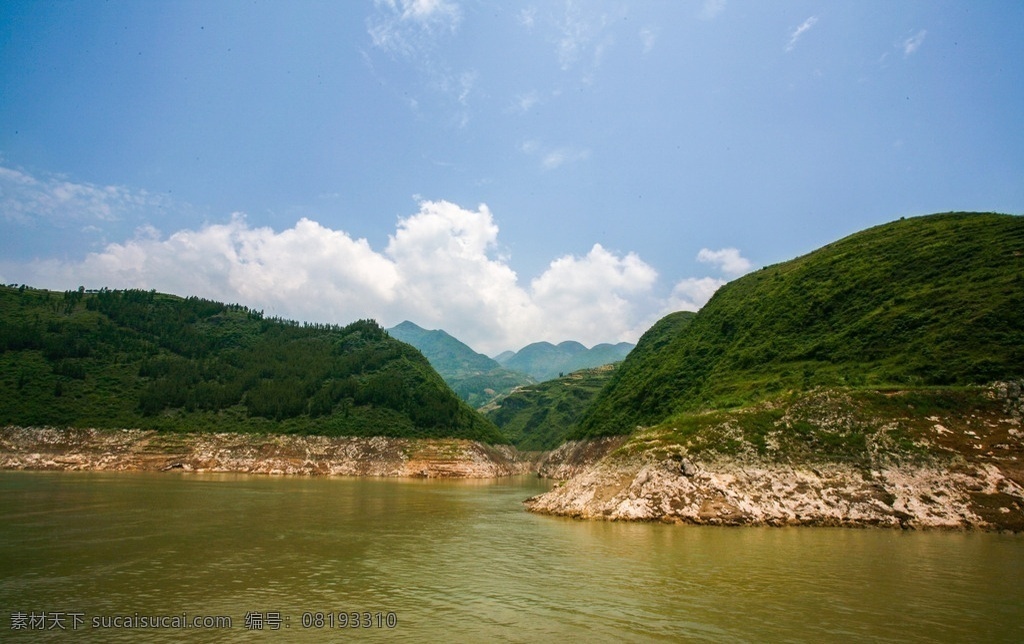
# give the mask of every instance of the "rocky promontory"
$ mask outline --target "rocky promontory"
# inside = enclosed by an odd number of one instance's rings
[[[1011,381],[976,391],[878,392],[819,391],[749,409],[691,417],[688,430],[668,425],[637,431],[594,463],[571,470],[571,459],[560,466],[569,476],[548,492],[525,501],[530,511],[587,519],[656,521],[720,525],[794,525],[972,529],[1024,531],[1024,446],[1022,385]],[[587,452],[579,443],[571,448],[581,455]]]
[[[527,473],[531,465],[518,460],[514,448],[460,439],[365,438],[227,433],[180,433],[133,429],[117,430],[4,427],[0,432],[0,469],[45,470],[86,470],[230,472],[263,474],[454,478],[491,478]]]
[[[751,525],[882,526],[912,528],[971,528],[1024,530],[1024,488],[992,463],[975,467],[892,467],[869,471],[839,463],[824,463],[806,467],[724,459],[647,462],[609,460],[526,502],[528,509],[536,512],[591,519],[658,521],[716,525]]]

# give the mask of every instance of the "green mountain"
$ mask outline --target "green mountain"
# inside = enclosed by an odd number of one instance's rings
[[[438,372],[485,371],[501,366],[492,359],[475,351],[443,330],[427,330],[409,321],[405,321],[386,330],[392,337],[412,345],[421,351]]]
[[[654,425],[681,413],[741,407],[762,400],[815,388],[956,387],[1024,377],[1024,217],[996,214],[949,213],[901,220],[859,232],[804,256],[751,273],[722,287],[698,314],[671,314],[647,332],[582,418],[574,437],[630,433],[638,425]]]
[[[528,345],[514,354],[505,353],[499,356],[501,364],[506,368],[526,373],[540,381],[551,379],[573,371],[601,366],[623,360],[634,345],[624,342],[616,344],[600,344],[588,350],[584,345],[574,341],[566,341],[557,345],[547,342],[539,342]]]
[[[503,367],[496,361],[475,351],[443,330],[426,330],[409,321],[405,321],[387,330],[392,337],[416,347],[422,353],[450,387],[465,401],[475,408],[483,405],[498,395],[510,392],[515,387],[533,382],[529,376]]]
[[[576,371],[562,377],[518,388],[510,394],[481,409],[488,419],[495,423],[518,449],[526,451],[540,451],[554,449],[564,442],[583,411],[593,400],[614,373],[615,365],[610,364],[595,368]]]
[[[0,424],[201,431],[263,432],[348,436],[457,437],[500,443],[508,442],[492,424],[457,398],[418,350],[391,338],[377,323],[365,319],[345,326],[309,325],[263,317],[262,312],[192,297],[185,298],[137,290],[59,293],[28,288],[0,287]]]

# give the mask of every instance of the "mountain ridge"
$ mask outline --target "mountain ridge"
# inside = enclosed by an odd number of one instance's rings
[[[508,393],[516,387],[534,382],[529,376],[504,367],[496,361],[476,351],[444,330],[428,330],[408,320],[386,330],[391,336],[418,349],[459,397],[473,407],[478,408],[500,395]]]
[[[602,343],[590,348],[576,341],[569,340],[556,344],[545,341],[532,343],[515,352],[506,352],[499,355],[499,361],[504,367],[525,373],[541,381],[553,379],[574,371],[602,366],[623,360],[635,345],[625,342],[614,344]]]

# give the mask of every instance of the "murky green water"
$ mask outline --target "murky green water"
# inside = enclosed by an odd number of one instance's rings
[[[293,478],[171,474],[38,473],[0,472],[0,641],[507,641],[511,642],[670,641],[1024,641],[1024,536],[972,533],[906,533],[884,530],[716,528],[574,521],[527,514],[519,501],[544,489],[544,483],[529,478],[491,482]],[[182,617],[231,616],[232,628],[103,628],[117,618]],[[31,627],[33,615],[45,614],[47,628],[62,620],[67,630],[11,629],[25,620]],[[354,610],[369,628],[339,628]]]

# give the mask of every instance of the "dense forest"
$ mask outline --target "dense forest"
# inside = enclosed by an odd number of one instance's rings
[[[233,431],[365,436],[461,437],[496,443],[507,442],[496,427],[459,400],[416,349],[392,338],[373,320],[360,320],[345,326],[301,323],[266,317],[260,311],[193,297],[184,298],[140,290],[75,290],[62,293],[23,287],[0,287],[0,424],[121,428],[148,428],[179,431]]]

